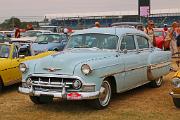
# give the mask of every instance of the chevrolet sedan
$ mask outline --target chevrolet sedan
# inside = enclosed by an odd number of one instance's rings
[[[58,98],[68,100],[91,100],[89,101],[95,108],[102,109],[108,106],[110,102],[113,93],[120,93],[137,87],[149,83],[153,87],[160,87],[163,81],[163,76],[169,73],[170,69],[171,59],[171,53],[168,51],[163,51],[159,49],[152,46],[149,41],[149,37],[143,32],[132,28],[117,28],[94,28],[76,31],[77,32],[73,33],[64,51],[46,57],[38,60],[28,61],[20,64],[20,69],[23,75],[22,84],[19,88],[19,92],[29,95],[32,102],[39,104],[49,102],[53,100],[53,98]]]

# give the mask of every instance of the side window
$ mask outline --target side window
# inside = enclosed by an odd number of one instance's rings
[[[149,44],[148,39],[142,36],[137,36],[137,41],[139,48],[139,49],[148,48],[149,48]]]
[[[18,58],[18,52],[16,47],[14,47],[13,54],[13,58]]]
[[[132,35],[126,35],[128,36],[124,36],[121,42],[121,44],[120,49],[123,50],[123,49],[132,50],[136,49],[134,38],[134,36]]]
[[[30,47],[28,46],[23,46],[19,48],[18,54],[20,55],[24,55],[26,57],[27,56],[31,56],[31,54]]]

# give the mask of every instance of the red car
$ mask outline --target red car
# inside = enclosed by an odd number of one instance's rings
[[[156,47],[157,47],[164,50],[169,50],[170,48],[170,42],[165,42],[165,38],[166,34],[164,30],[160,28],[156,28],[158,29],[154,29],[155,38],[156,42]]]

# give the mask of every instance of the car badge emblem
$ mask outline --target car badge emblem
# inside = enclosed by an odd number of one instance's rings
[[[44,68],[44,70],[48,70],[50,72],[54,72],[58,70],[62,70],[63,69],[53,68]]]

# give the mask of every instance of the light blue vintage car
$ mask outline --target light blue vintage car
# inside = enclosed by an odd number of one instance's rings
[[[103,109],[109,105],[111,99],[112,93],[120,93],[137,87],[149,83],[153,87],[160,87],[162,83],[163,79],[163,75],[168,74],[170,70],[171,58],[171,53],[168,51],[163,51],[150,45],[148,36],[144,32],[131,28],[117,28],[93,28],[82,30],[76,31],[71,37],[64,51],[58,53],[41,59],[25,62],[20,64],[20,70],[23,72],[22,85],[19,89],[20,92],[29,95],[31,100],[36,104],[45,103],[53,100],[53,98],[61,98],[67,100],[90,100],[90,103],[99,109]]]

